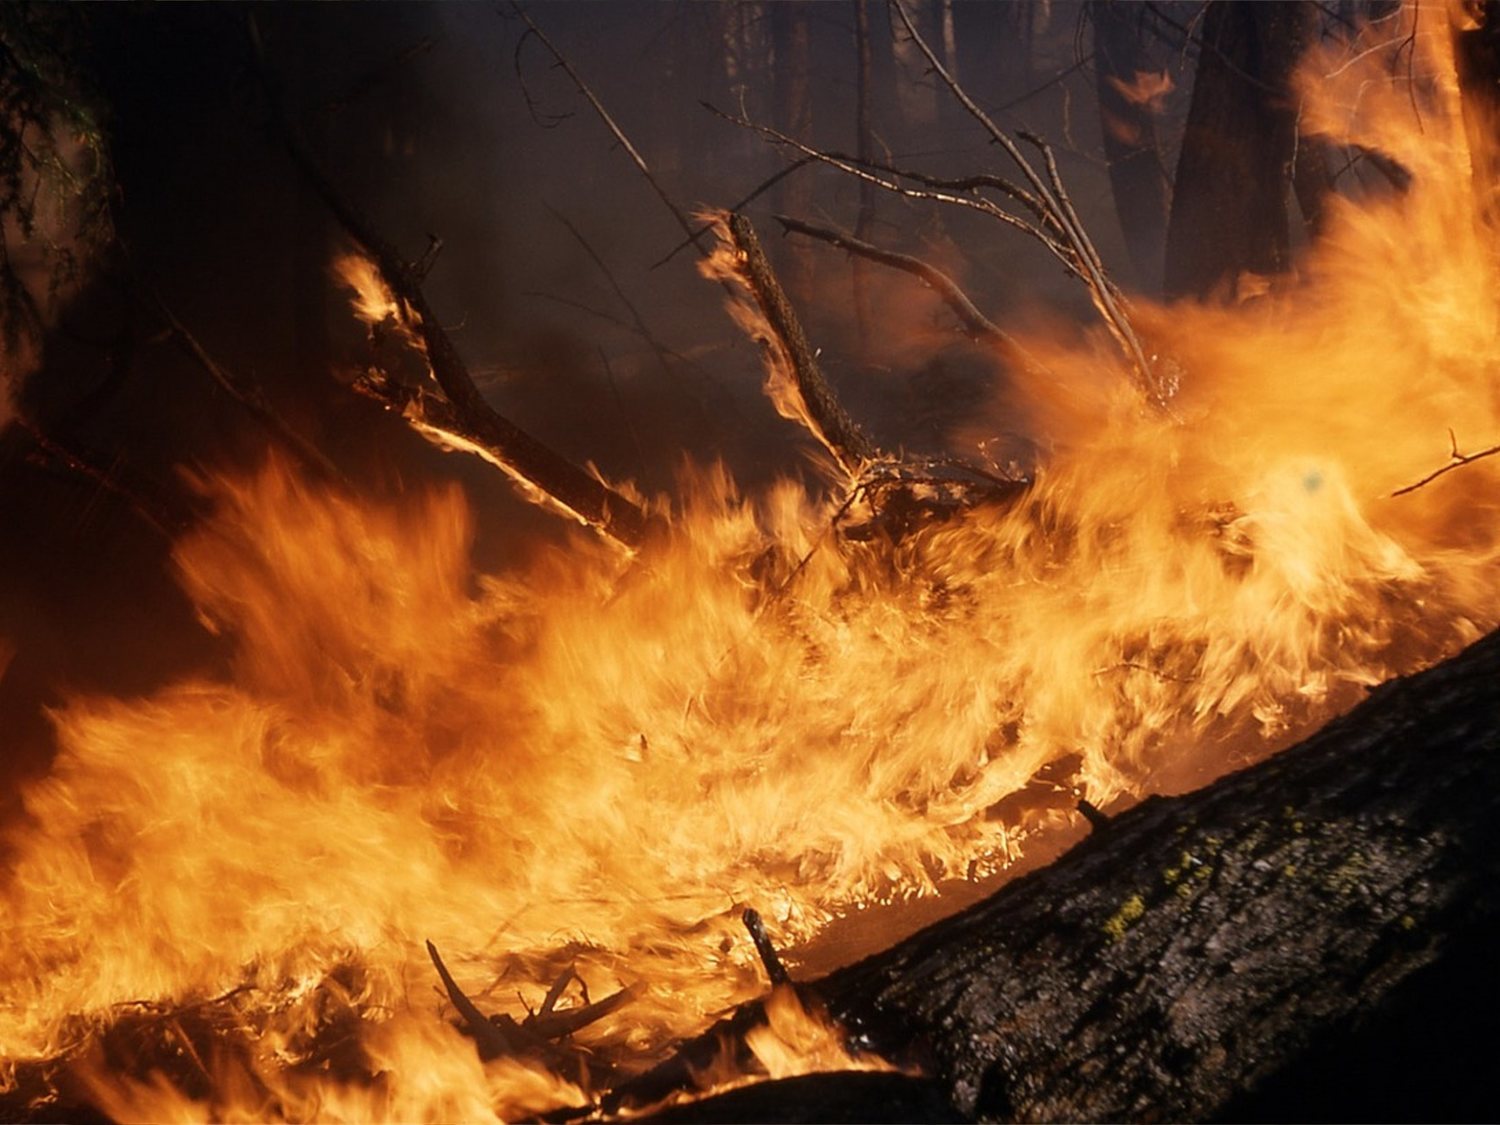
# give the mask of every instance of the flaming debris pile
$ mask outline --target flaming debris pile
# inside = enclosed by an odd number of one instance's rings
[[[588,1106],[767,984],[739,915],[754,904],[782,949],[813,939],[836,917],[1005,870],[1037,835],[1068,824],[1076,796],[1100,808],[1251,762],[1354,702],[1365,688],[1451,652],[1499,624],[1496,460],[1392,499],[1447,456],[1500,437],[1495,232],[1480,223],[1452,71],[1430,56],[1420,126],[1373,56],[1308,85],[1302,127],[1380,152],[1412,173],[1409,190],[1359,204],[1336,201],[1294,284],[1234,308],[1133,304],[1129,315],[1152,364],[1183,373],[1169,410],[1153,408],[1107,332],[1077,345],[1020,332],[1026,425],[1052,442],[1023,487],[982,462],[998,493],[892,529],[854,511],[903,468],[870,456],[840,463],[833,497],[789,480],[747,495],[720,465],[684,469],[676,502],[649,502],[662,530],[633,552],[586,530],[508,573],[477,573],[471,560],[472,513],[455,486],[384,504],[306,479],[275,455],[256,473],[206,478],[215,514],[175,543],[175,572],[206,626],[233,644],[232,676],[186,680],[139,699],[76,697],[54,715],[61,752],[9,833],[0,925],[0,1086],[16,1098],[85,1100],[117,1119],[501,1119]],[[860,1055],[787,984],[776,985],[764,1015],[697,1078],[705,1090],[755,1076],[889,1065]],[[374,323],[390,317],[394,300],[354,258],[342,269]],[[771,372],[779,411],[807,415],[793,379]],[[1066,801],[1016,801],[1043,780]]]

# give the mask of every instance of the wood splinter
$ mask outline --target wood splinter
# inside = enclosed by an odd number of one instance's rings
[[[767,933],[762,918],[754,908],[746,908],[742,915],[742,920],[752,940],[773,987],[789,983],[791,979]]]

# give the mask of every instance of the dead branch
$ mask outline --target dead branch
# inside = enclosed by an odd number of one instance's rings
[[[576,979],[582,987],[583,982],[572,968],[564,970],[550,988],[539,1011],[518,1022],[506,1015],[486,1017],[456,983],[433,943],[427,940],[426,948],[447,994],[486,1059],[546,1049],[549,1043],[567,1036],[603,1018],[634,996],[637,990],[633,987],[620,990],[600,1001],[589,1003],[584,988],[585,1004],[576,1008],[556,1010],[555,1006],[568,984]]]
[[[485,1017],[458,985],[448,970],[434,944],[430,940],[426,942],[427,950],[447,994],[484,1056],[489,1058],[515,1054],[520,1046],[500,1027]]]
[[[81,477],[121,500],[154,530],[170,542],[191,524],[193,514],[158,485],[128,471],[117,456],[108,467],[101,467],[101,459],[91,452],[61,441],[45,432],[28,417],[22,414],[13,419],[14,425],[30,437],[37,449],[33,460],[66,476]]]
[[[752,297],[775,338],[765,342],[782,352],[805,410],[803,419],[851,478],[856,477],[864,465],[881,457],[882,453],[844,411],[822,373],[793,308],[777,280],[749,220],[739,213],[727,214],[724,228],[734,249],[734,268],[739,281]]]
[[[818,226],[785,215],[774,215],[786,231],[821,240],[847,252],[914,275],[927,284],[952,310],[972,338],[993,342],[1009,351],[1019,348],[1016,341],[981,313],[968,297],[948,275],[931,264],[913,256],[880,248],[849,233],[835,228]]]
[[[313,470],[327,480],[348,485],[348,480],[339,468],[319,449],[300,433],[290,426],[272,406],[260,387],[229,371],[216,360],[171,309],[153,287],[141,280],[140,285],[148,300],[167,325],[180,346],[217,385],[239,404],[276,440],[297,457],[304,467]]]
[[[308,184],[372,263],[397,300],[407,333],[419,342],[436,388],[428,392],[401,393],[393,379],[368,379],[362,388],[401,413],[431,439],[481,455],[527,486],[528,498],[542,498],[627,547],[640,546],[649,524],[645,512],[633,502],[567,460],[495,410],[478,389],[455,345],[427,304],[418,269],[381,236],[375,226],[333,183],[321,168],[284,107],[267,66],[258,27],[252,13],[247,20],[257,71],[281,142]],[[435,423],[436,415],[447,416],[452,429]]]
[[[782,132],[744,117],[727,113],[704,101],[704,108],[724,120],[757,133],[777,144],[795,149],[806,157],[905,198],[933,201],[977,211],[987,215],[1037,240],[1060,261],[1068,272],[1081,280],[1086,280],[1069,248],[1046,230],[1005,210],[989,199],[978,195],[976,189],[981,186],[996,187],[1007,182],[995,177],[969,177],[959,181],[945,181],[902,170],[889,173],[918,183],[939,185],[954,183],[969,194],[957,194],[943,187],[909,187],[868,170],[852,157],[816,149]]]
[[[618,991],[597,1002],[587,1003],[577,1008],[549,1011],[544,1006],[544,1010],[518,1024],[521,1030],[544,1040],[553,1040],[563,1038],[601,1019],[621,1006],[636,995],[637,988],[633,986]]]
[[[1061,179],[1052,150],[1037,136],[1024,133],[1020,136],[1042,154],[1046,174],[1045,179],[1010,136],[998,127],[948,70],[918,30],[900,0],[888,0],[910,38],[917,45],[932,69],[968,114],[979,123],[1019,169],[1050,221],[1059,229],[1074,264],[1083,279],[1100,314],[1130,364],[1135,380],[1145,395],[1156,407],[1165,409],[1174,389],[1159,384],[1128,317],[1128,309],[1123,295],[1108,276],[1092,242],[1082,224]]]
[[[1500,443],[1474,453],[1467,454],[1461,453],[1458,449],[1454,432],[1450,428],[1450,461],[1445,465],[1431,472],[1419,480],[1394,491],[1389,496],[1393,498],[1411,493],[1455,470],[1476,461],[1500,454]]]
[[[545,34],[522,6],[514,1],[511,8],[527,25],[533,35],[542,43],[590,106],[631,159],[658,197],[671,213],[692,242],[704,253],[700,240],[704,232],[695,230],[691,221],[660,184],[644,158],[568,60]]]
[[[770,983],[774,987],[789,984],[791,979],[766,931],[762,918],[754,908],[746,908],[742,915],[742,919],[765,969]]]

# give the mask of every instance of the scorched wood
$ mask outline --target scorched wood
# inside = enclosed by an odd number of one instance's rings
[[[1114,818],[1097,818],[1089,837],[1049,867],[1019,879],[983,903],[809,986],[859,1041],[926,1070],[964,1116],[984,1120],[1490,1119],[1500,1106],[1488,1074],[1500,1036],[1500,973],[1493,954],[1500,911],[1500,635],[1495,633],[1439,667],[1380,687],[1362,705],[1294,748],[1188,796],[1148,799]]]
[[[1500,982],[1492,957],[1500,902],[1500,633],[1427,672],[1384,685],[1358,708],[1291,750],[1186,797],[1148,800],[1102,827],[1051,867],[1017,881],[981,905],[820,982],[831,1011],[894,1046],[919,1042],[961,1111],[983,1119],[1050,1120],[1185,1119],[1419,1114],[1486,1115],[1500,1107],[1482,1070],[1469,1072],[1464,1060],[1488,1058],[1497,1041]],[[1391,1053],[1403,1057],[1399,1073],[1378,1064]],[[1427,1009],[1440,996],[1441,1019]]]

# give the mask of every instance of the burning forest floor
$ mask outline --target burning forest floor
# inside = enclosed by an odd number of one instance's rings
[[[1307,106],[1304,129],[1351,132],[1413,173],[1407,192],[1337,205],[1294,282],[1235,308],[1134,306],[1145,359],[1180,385],[1167,405],[1142,394],[1107,332],[1070,343],[1035,334],[1007,403],[1046,449],[1025,475],[982,465],[1007,493],[930,518],[880,522],[899,467],[873,456],[747,495],[719,464],[684,468],[674,500],[619,490],[646,514],[633,550],[583,528],[505,573],[480,573],[471,561],[475,514],[457,486],[376,500],[270,455],[255,473],[204,472],[196,483],[212,515],[174,542],[174,574],[202,622],[234,652],[229,675],[189,677],[140,698],[75,697],[53,715],[60,752],[7,830],[0,938],[0,1114],[44,1119],[89,1109],[116,1120],[500,1120],[640,1114],[611,1096],[740,1004],[767,995],[763,1022],[690,1071],[699,1093],[823,1071],[897,1071],[778,978],[776,949],[799,978],[873,952],[1058,854],[1085,832],[1077,802],[1110,814],[1262,760],[1355,705],[1371,688],[1446,658],[1500,625],[1500,459],[1464,458],[1458,446],[1500,436],[1494,230],[1480,222],[1454,92],[1438,84],[1422,130],[1403,125],[1406,93],[1364,84],[1357,66]],[[772,398],[822,439],[832,461],[849,452],[795,390],[790,357],[768,347]],[[422,318],[379,282],[377,261],[356,302],[373,325]],[[422,432],[470,452],[479,444],[440,426],[431,389],[393,405]],[[740,301],[740,321],[761,341],[788,337],[777,327]],[[744,249],[706,267],[717,281],[740,276]],[[409,341],[437,370],[443,356],[415,331]],[[741,921],[749,908],[764,918],[759,950]],[[1448,458],[1460,471],[1406,491]],[[941,506],[901,478],[929,516]]]

